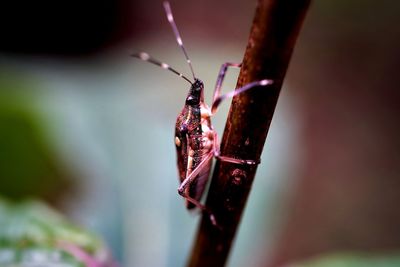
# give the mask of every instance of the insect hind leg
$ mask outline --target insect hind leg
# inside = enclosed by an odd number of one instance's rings
[[[209,216],[211,222],[214,226],[218,226],[217,222],[214,215],[213,214],[207,207],[202,204],[197,200],[189,196],[188,191],[190,187],[190,185],[194,182],[198,175],[205,166],[207,166],[208,162],[213,158],[213,152],[210,152],[196,168],[188,175],[180,185],[178,188],[178,193],[188,201],[193,204],[197,207],[204,212],[206,212]]]
[[[193,204],[197,207],[204,212],[206,212],[209,216],[211,223],[215,226],[217,226],[218,225],[214,215],[213,214],[213,213],[198,201],[190,197],[186,192],[187,191],[180,191],[178,188],[178,193],[188,201]]]

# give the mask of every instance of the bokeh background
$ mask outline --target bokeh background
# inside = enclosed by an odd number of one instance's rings
[[[112,0],[58,1],[43,0],[39,1],[9,1],[0,3],[0,195],[15,201],[31,198],[39,199],[60,210],[75,222],[102,235],[121,266],[184,266],[195,235],[199,217],[186,211],[182,199],[175,193],[178,183],[173,135],[175,119],[182,106],[188,88],[187,83],[175,75],[129,57],[130,52],[146,51],[189,75],[189,70],[165,17],[161,1],[149,0]],[[276,266],[331,253],[361,253],[365,255],[395,255],[400,249],[400,128],[399,124],[400,106],[399,76],[400,62],[400,1],[325,0],[312,3],[300,34],[280,97],[254,184],[229,261],[227,266]],[[171,1],[173,12],[196,73],[206,84],[206,99],[210,99],[220,65],[226,61],[241,62],[257,1],[208,1]],[[214,120],[217,130],[222,133],[229,103],[225,103]],[[233,89],[238,74],[236,70],[229,73],[224,91]]]

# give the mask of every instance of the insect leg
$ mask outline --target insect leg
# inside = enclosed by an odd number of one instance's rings
[[[216,132],[214,132],[214,145],[213,152],[215,157],[222,161],[228,162],[236,164],[249,165],[255,165],[260,163],[260,160],[248,160],[233,158],[225,156],[221,156],[220,153],[220,147],[218,141],[218,137]]]
[[[206,155],[206,156],[199,164],[183,181],[180,185],[178,189],[178,193],[186,198],[187,197],[182,194],[186,194],[186,190],[195,179],[200,172],[207,164],[212,158],[214,154],[215,153],[211,152]],[[197,207],[197,204],[196,203],[192,203],[195,204]]]
[[[270,85],[274,82],[271,80],[265,79],[263,80],[257,81],[249,83],[242,87],[217,97],[214,100],[211,107],[211,114],[215,114],[218,108],[222,101],[228,98],[231,98],[250,89],[260,86],[265,86]]]
[[[225,77],[228,67],[234,67],[239,68],[241,67],[241,63],[233,63],[227,62],[223,64],[222,64],[219,72],[216,84],[214,91],[213,98],[213,103],[219,96],[221,91],[222,83]]]
[[[178,189],[178,193],[187,200],[192,203],[196,206],[203,211],[208,213],[210,218],[211,223],[217,227],[217,223],[215,217],[210,210],[209,210],[203,205],[198,201],[194,199],[188,195],[187,190],[188,188],[195,179],[200,172],[208,163],[213,157],[213,152],[210,152],[203,160],[185,179],[180,185]]]

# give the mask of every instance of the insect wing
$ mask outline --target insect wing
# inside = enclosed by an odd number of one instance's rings
[[[188,134],[188,127],[187,123],[189,114],[189,110],[186,105],[178,116],[176,123],[175,132],[175,142],[177,157],[177,162],[179,178],[181,183],[186,178],[188,158],[188,147],[189,143]]]
[[[211,156],[205,166],[197,176],[197,177],[190,186],[189,189],[189,196],[190,196],[194,199],[200,201],[206,187],[210,173],[212,162],[212,158]],[[192,203],[187,201],[187,208],[190,209],[194,208],[196,206]],[[198,161],[202,161],[205,157],[203,155]]]

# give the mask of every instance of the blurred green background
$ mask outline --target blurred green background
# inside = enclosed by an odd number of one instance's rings
[[[54,2],[45,0],[38,3],[7,2],[1,4],[0,28],[2,35],[0,46],[0,195],[10,200],[39,199],[60,210],[75,222],[102,235],[118,261],[124,266],[184,266],[195,235],[199,216],[186,212],[182,200],[176,193],[178,183],[173,135],[175,119],[182,106],[187,90],[187,83],[172,74],[129,57],[130,52],[145,51],[185,73],[189,73],[183,55],[176,43],[159,1],[95,0]],[[246,210],[227,266],[276,266],[307,260],[304,266],[399,266],[400,230],[400,214],[397,207],[400,202],[400,127],[398,122],[400,97],[398,72],[400,60],[399,1],[359,1],[313,1],[305,21],[294,52]],[[206,99],[210,100],[220,65],[227,61],[240,62],[245,49],[256,1],[207,1],[171,1],[173,12],[196,73],[206,84]],[[229,103],[225,103],[213,121],[218,131],[222,133]],[[231,71],[225,85],[225,91],[234,88],[238,71]]]

